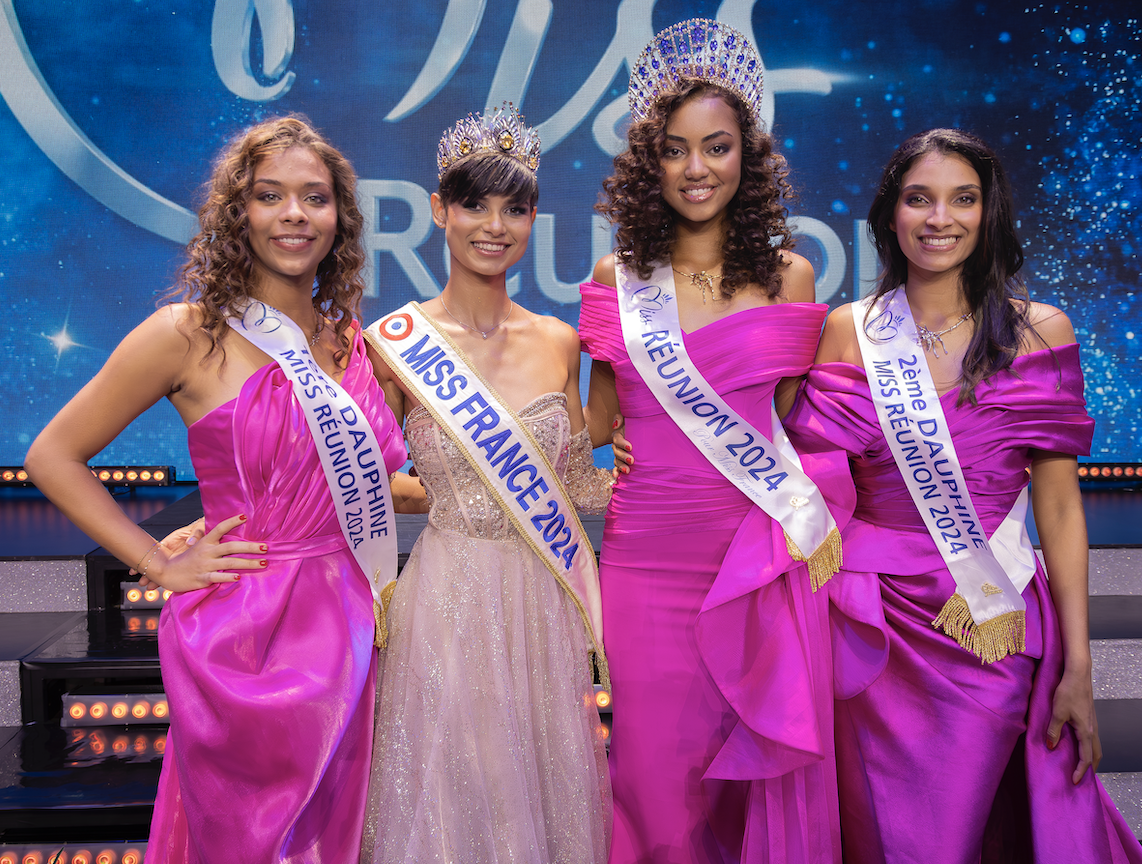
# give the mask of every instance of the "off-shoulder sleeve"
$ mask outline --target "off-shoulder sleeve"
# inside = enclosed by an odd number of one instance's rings
[[[593,515],[602,514],[609,504],[613,479],[611,472],[594,466],[589,430],[585,427],[572,437],[564,482],[572,503],[579,512]]]
[[[1050,349],[1044,349],[1018,357],[1009,369],[977,387],[976,396],[982,412],[1003,412],[1005,436],[1019,441],[1032,449],[1077,456],[1090,454],[1095,422],[1087,412],[1083,391],[1084,385],[1077,343]]]
[[[836,362],[815,365],[799,387],[794,407],[783,422],[790,437],[798,451],[816,452],[842,449],[857,458],[865,453],[869,446],[881,437],[864,370],[851,364]]]
[[[583,350],[596,360],[614,362],[625,357],[626,353],[622,338],[617,299],[617,289],[591,280],[580,285],[581,304],[578,330]]]

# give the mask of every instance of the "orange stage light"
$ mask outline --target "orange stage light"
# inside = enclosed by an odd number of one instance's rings
[[[131,709],[131,713],[134,718],[139,719],[146,717],[150,710],[150,706],[146,701],[141,701],[136,703]]]
[[[86,716],[87,710],[86,706],[81,703],[76,703],[71,705],[68,712],[73,719],[79,720]]]
[[[152,715],[156,718],[165,718],[168,713],[168,705],[166,701],[162,701],[154,704],[151,709]]]
[[[97,702],[92,704],[89,710],[90,716],[94,719],[98,720],[106,716],[107,712],[107,705],[102,702]]]
[[[128,705],[124,702],[118,702],[113,704],[111,711],[111,715],[116,719],[122,719],[127,716],[129,709]]]

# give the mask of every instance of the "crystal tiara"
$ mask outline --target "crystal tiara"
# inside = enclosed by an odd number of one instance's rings
[[[541,145],[538,133],[526,125],[523,118],[510,103],[505,102],[502,106],[482,115],[469,114],[443,133],[438,146],[438,179],[442,178],[450,167],[464,158],[484,153],[496,153],[509,156],[519,162],[531,171],[536,172],[540,161]]]
[[[743,34],[734,28],[710,19],[695,18],[680,22],[658,33],[636,61],[630,76],[628,95],[631,118],[635,123],[645,118],[657,100],[674,91],[682,78],[694,79],[716,85],[738,96],[752,116],[758,129],[762,129],[761,112],[763,89],[763,64],[755,48]]]

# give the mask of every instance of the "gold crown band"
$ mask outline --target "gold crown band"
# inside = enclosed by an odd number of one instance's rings
[[[438,146],[438,179],[442,178],[450,167],[464,158],[484,153],[495,153],[511,157],[533,172],[537,171],[540,159],[541,145],[538,133],[532,128],[527,126],[523,118],[511,103],[505,102],[502,106],[482,115],[469,114],[443,133]]]

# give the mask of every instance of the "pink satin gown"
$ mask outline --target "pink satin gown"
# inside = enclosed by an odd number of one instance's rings
[[[248,520],[230,539],[251,538],[269,544],[265,571],[243,571],[242,580],[173,596],[162,611],[159,632],[161,670],[171,710],[171,724],[146,857],[148,862],[346,864],[358,861],[371,756],[376,669],[372,594],[339,529],[332,499],[304,414],[293,396],[292,385],[277,364],[269,364],[247,379],[238,398],[210,412],[189,428],[189,446],[201,490],[207,529],[229,516],[246,513]],[[398,469],[406,458],[401,432],[376,382],[360,336],[355,333],[351,359],[341,382],[367,416],[383,449],[386,472]]]
[[[814,367],[785,426],[798,447],[842,446],[851,454],[858,496],[857,512],[842,534],[846,568],[829,583],[837,627],[834,634],[837,685],[836,730],[845,862],[1069,862],[1142,862],[1140,846],[1091,771],[1076,788],[1069,779],[1077,763],[1077,742],[1069,725],[1054,752],[1045,745],[1053,694],[1063,672],[1059,625],[1042,565],[1025,592],[1027,651],[987,666],[931,624],[956,587],[920,518],[879,429],[864,370],[843,362]],[[975,390],[979,405],[956,405],[957,389],[945,394],[941,400],[976,510],[989,536],[998,527],[1026,483],[1033,450],[1075,455],[1089,453],[1094,421],[1086,414],[1077,344],[1020,356],[1011,368]]]
[[[832,730],[831,664],[825,591],[813,594],[805,566],[790,561],[782,530],[707,461],[663,410],[632,367],[621,336],[615,289],[592,282],[581,286],[580,336],[591,357],[612,364],[628,439],[634,443],[635,469],[617,483],[607,515],[600,570],[606,643],[613,684],[614,724],[610,755],[615,814],[611,862],[838,862],[839,835]],[[765,434],[770,434],[772,395],[780,377],[802,375],[811,365],[826,309],[823,305],[785,304],[742,311],[684,336],[691,360],[727,402]],[[839,524],[852,506],[852,485],[845,459],[805,456],[804,467],[829,497]]]

